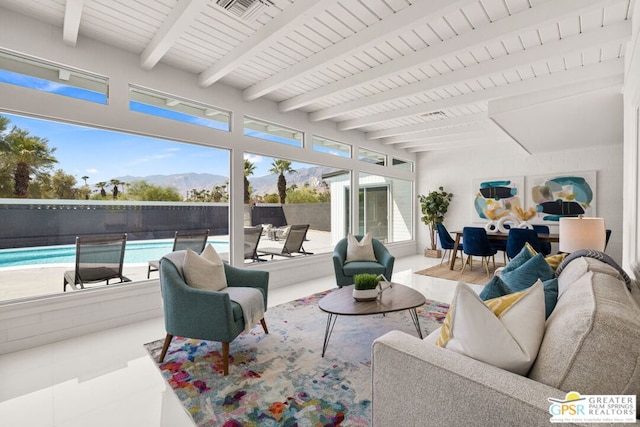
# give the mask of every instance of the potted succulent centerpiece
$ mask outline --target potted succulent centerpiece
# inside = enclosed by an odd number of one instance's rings
[[[446,192],[442,186],[436,191],[432,191],[426,195],[418,195],[423,216],[421,218],[424,224],[429,227],[431,247],[425,249],[425,256],[438,258],[441,257],[441,250],[437,249],[436,242],[436,224],[442,223],[452,198],[454,194]]]
[[[356,274],[354,277],[354,285],[353,296],[356,301],[372,301],[376,299],[378,295],[378,285],[381,279],[379,275],[366,273],[361,274]]]

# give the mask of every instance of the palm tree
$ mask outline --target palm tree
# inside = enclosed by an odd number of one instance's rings
[[[84,181],[84,185],[86,186],[88,185],[87,182],[88,178],[89,180],[89,176],[85,176],[87,175],[83,176],[80,178]]]
[[[95,184],[95,187],[99,188],[100,190],[101,197],[105,198],[106,197],[106,193],[105,188],[107,186],[107,182],[102,181]]]
[[[256,167],[254,163],[247,159],[244,159],[244,203],[249,205],[250,201],[250,185],[248,177],[254,174]]]
[[[55,147],[49,147],[47,139],[29,135],[28,131],[20,129],[14,126],[10,133],[0,139],[0,152],[4,153],[6,165],[8,168],[13,170],[14,194],[16,197],[25,198],[28,196],[29,185],[32,175],[37,178],[51,171],[57,160],[53,155],[56,149]],[[6,122],[1,122],[0,127],[6,126]]]
[[[117,199],[119,191],[118,187],[121,183],[122,182],[117,179],[112,179],[110,180],[110,184],[113,188],[112,189],[113,199]]]
[[[286,180],[284,174],[287,173],[293,173],[298,172],[291,168],[291,161],[279,159],[277,159],[272,162],[272,167],[268,172],[279,174],[278,178],[277,187],[281,205],[286,203]]]

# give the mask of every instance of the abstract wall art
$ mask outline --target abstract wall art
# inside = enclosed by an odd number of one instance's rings
[[[509,177],[511,178],[489,179],[474,180],[472,184],[474,197],[474,222],[496,221],[501,218],[511,215],[516,208],[522,208],[524,201],[524,177]]]
[[[558,222],[560,218],[583,215],[588,216],[596,216],[596,171],[574,173],[545,175],[527,177],[527,193],[531,199],[530,203],[535,206],[537,211],[536,220],[544,222]]]

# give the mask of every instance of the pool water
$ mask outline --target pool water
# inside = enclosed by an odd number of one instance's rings
[[[44,264],[75,264],[75,245],[61,245],[59,246],[37,247],[0,250],[0,268],[16,266]],[[160,258],[171,251],[173,244],[173,239],[161,239],[163,240],[143,241],[130,241],[126,243],[124,264],[139,263],[146,263],[151,260],[156,260]],[[229,243],[226,241],[215,241],[209,240],[208,243],[212,244],[218,253],[225,253],[229,252]]]

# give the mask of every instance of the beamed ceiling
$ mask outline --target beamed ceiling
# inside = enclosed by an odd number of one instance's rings
[[[414,152],[463,146],[493,139],[497,132],[507,135],[529,152],[554,149],[547,136],[542,145],[528,132],[518,132],[520,122],[538,106],[555,118],[572,106],[553,98],[572,99],[579,104],[587,93],[589,102],[598,103],[601,98],[608,107],[621,101],[625,46],[630,37],[633,0],[291,0],[272,0],[254,10],[250,18],[237,16],[210,0],[0,0],[1,6],[63,28],[63,42],[74,47],[80,34],[140,55],[140,67],[150,71],[160,62],[194,73],[203,89],[217,82],[241,89],[246,101],[263,97],[278,103],[280,111],[304,110],[312,121],[332,120],[340,130],[359,129],[372,139]],[[581,122],[598,121],[601,111],[590,112]],[[520,110],[523,117],[513,117]]]

